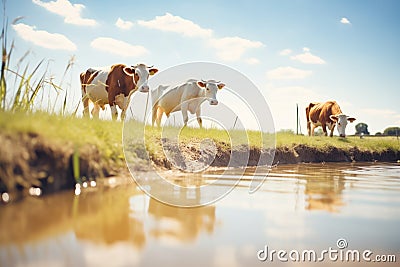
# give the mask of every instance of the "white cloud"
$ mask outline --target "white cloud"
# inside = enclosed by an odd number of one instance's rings
[[[379,131],[382,132],[386,128],[390,126],[396,126],[400,125],[400,113],[394,110],[383,108],[364,108],[357,110],[350,115],[354,116],[359,122],[363,122],[368,124],[368,128],[371,134],[373,134]],[[375,123],[369,123],[373,121]]]
[[[303,79],[311,75],[313,71],[307,70],[303,70],[292,67],[278,67],[278,68],[271,70],[267,72],[267,78],[272,79],[280,80],[299,79]]]
[[[236,61],[240,59],[245,52],[249,49],[262,47],[264,45],[258,41],[253,41],[239,37],[224,37],[222,38],[213,38],[209,40],[209,45],[216,49],[217,57],[223,60],[228,61]]]
[[[203,28],[191,21],[183,18],[179,16],[175,16],[169,13],[164,14],[166,15],[160,16],[156,16],[156,18],[148,21],[140,20],[138,22],[139,25],[149,28],[163,31],[179,33],[185,36],[190,37],[201,37],[206,38],[212,36],[212,30]]]
[[[204,28],[190,20],[167,13],[162,16],[156,16],[155,19],[147,21],[139,20],[136,24],[152,29],[156,29],[162,31],[178,33],[188,37],[195,37],[207,39],[207,44],[215,49],[218,58],[227,61],[238,61],[248,49],[260,47],[264,45],[258,41],[253,41],[239,37],[223,37],[219,38],[215,37],[211,29]],[[252,62],[256,62],[253,59]]]
[[[73,51],[77,49],[76,45],[64,35],[56,33],[50,33],[46,31],[41,30],[37,30],[35,26],[32,26],[21,23],[11,25],[13,28],[21,38],[34,44],[45,48],[57,50],[62,50]]]
[[[340,21],[342,24],[351,24],[351,23],[346,17],[342,17]]]
[[[90,45],[94,48],[98,50],[125,57],[136,57],[141,56],[148,53],[149,52],[145,47],[138,45],[134,45],[118,40],[111,38],[104,37],[100,37],[93,40]]]
[[[292,50],[290,49],[285,49],[281,51],[280,50],[279,55],[286,56],[292,53]]]
[[[250,58],[248,58],[244,61],[248,64],[251,65],[255,65],[260,63],[260,60],[256,58],[252,57]]]
[[[366,109],[361,109],[362,112],[368,115],[374,115],[388,117],[396,117],[400,116],[396,113],[396,111],[391,110],[387,109],[383,109],[369,108],[364,108]]]
[[[125,21],[120,18],[118,18],[115,24],[118,28],[125,30],[129,30],[133,25],[133,22],[129,21]]]
[[[47,2],[43,2],[39,0],[32,0],[33,3],[38,5],[44,8],[50,12],[54,13],[63,17],[64,17],[64,22],[70,24],[86,26],[94,26],[98,23],[92,19],[82,18],[81,13],[85,6],[81,4],[72,4],[67,0],[59,0]]]
[[[305,47],[304,46],[303,51],[304,53],[289,57],[293,60],[296,60],[306,64],[325,64],[326,62],[321,58],[311,53],[309,48]]]

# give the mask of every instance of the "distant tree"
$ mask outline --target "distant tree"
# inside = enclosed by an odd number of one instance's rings
[[[370,134],[368,130],[368,125],[365,123],[359,123],[355,125],[356,135],[359,135],[363,134],[368,135]]]
[[[400,136],[400,127],[389,127],[385,129],[383,133],[384,135],[395,136]]]
[[[382,134],[381,132],[378,132],[374,135],[379,136],[383,135]]]

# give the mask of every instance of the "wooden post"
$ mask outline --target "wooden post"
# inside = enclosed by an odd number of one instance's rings
[[[232,129],[232,131],[235,127],[238,119],[238,116],[236,116]]]
[[[298,131],[299,129],[299,114],[298,105],[296,102],[296,135],[300,134],[299,133]]]

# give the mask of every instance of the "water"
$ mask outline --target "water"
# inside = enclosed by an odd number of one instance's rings
[[[261,262],[257,257],[257,252],[267,246],[269,250],[314,250],[318,253],[330,247],[338,249],[336,242],[340,238],[344,238],[348,245],[346,249],[363,251],[369,249],[375,254],[395,255],[400,262],[400,164],[341,164],[305,164],[281,166],[274,168],[261,188],[254,194],[248,194],[249,179],[242,180],[234,190],[221,200],[211,205],[200,208],[177,208],[160,203],[143,194],[130,179],[112,179],[102,186],[100,181],[95,189],[84,190],[78,197],[71,191],[44,197],[30,197],[19,203],[0,207],[0,266],[262,266],[281,263],[275,256],[274,262]],[[230,186],[235,179],[227,179],[212,186]],[[384,263],[384,267],[396,264]],[[212,174],[203,180],[212,179]],[[325,263],[333,264],[326,258]],[[308,266],[308,262],[302,264]]]

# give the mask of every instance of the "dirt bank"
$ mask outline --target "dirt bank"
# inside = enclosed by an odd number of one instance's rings
[[[25,134],[19,133],[12,135],[0,133],[0,142],[1,146],[0,161],[0,194],[4,192],[9,192],[14,198],[18,198],[25,194],[30,187],[37,187],[41,188],[43,194],[51,193],[65,189],[73,189],[77,179],[74,178],[73,158],[75,154],[79,162],[79,179],[96,179],[96,177],[106,176],[110,174],[112,170],[109,165],[102,161],[100,153],[94,145],[86,145],[78,149],[70,142],[62,143],[50,142],[36,133],[29,133]]]
[[[65,189],[73,189],[76,182],[114,175],[127,169],[120,168],[121,162],[116,164],[110,160],[105,160],[98,148],[94,145],[85,145],[77,149],[72,142],[51,142],[36,133],[18,133],[13,135],[0,133],[1,152],[0,157],[0,194],[4,192],[14,192],[17,197],[27,194],[29,187],[41,187],[43,194],[50,193]],[[332,162],[372,162],[376,161],[387,162],[395,162],[400,160],[400,151],[388,149],[380,152],[365,150],[354,147],[347,149],[339,149],[333,146],[324,147],[323,149],[301,144],[288,146],[283,146],[276,148],[272,164],[292,164],[304,162],[309,163]],[[180,146],[179,157],[196,161],[206,160],[213,166],[219,167],[232,166],[242,166],[244,161],[249,166],[264,165],[272,161],[273,151],[262,151],[257,148],[237,147],[232,151],[226,143],[217,143],[215,151],[211,150],[200,152],[199,146],[189,145]],[[150,157],[156,165],[169,170],[174,167],[164,154],[150,154]],[[79,178],[74,176],[74,158],[79,159]],[[136,153],[139,158],[147,153]],[[231,154],[235,160],[231,161]]]
[[[230,165],[233,166],[241,166],[244,162],[248,166],[264,165],[269,163],[276,164],[316,163],[329,162],[395,162],[400,160],[400,151],[389,149],[384,150],[379,152],[367,150],[362,150],[356,147],[352,147],[348,149],[344,149],[331,146],[320,148],[302,144],[294,144],[290,146],[282,146],[278,147],[274,150],[271,149],[262,151],[258,148],[254,147],[249,148],[245,146],[238,147],[231,150],[227,144],[217,144],[216,156],[210,166],[223,167]],[[181,152],[186,159],[194,159],[202,153],[194,146],[180,146]],[[161,164],[169,161],[159,154],[156,163]],[[171,167],[169,163],[165,165],[166,169]],[[231,161],[231,154],[235,160]],[[213,156],[209,154],[208,158]],[[206,158],[208,156],[201,156]]]
[[[379,152],[367,150],[361,150],[357,147],[353,147],[347,150],[329,146],[323,150],[305,145],[299,144],[290,147],[286,146],[276,148],[274,162],[275,163],[285,164],[306,162],[307,163],[336,162],[373,162],[377,161],[382,162],[395,162],[400,159],[400,151],[388,149]]]

